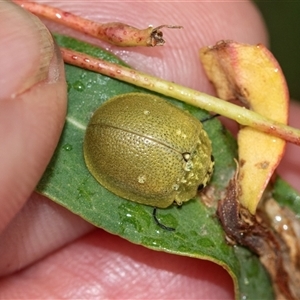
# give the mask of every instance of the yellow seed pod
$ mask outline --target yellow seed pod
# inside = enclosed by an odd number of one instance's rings
[[[195,196],[199,186],[205,186],[208,182],[213,171],[212,150],[211,143],[201,123],[196,118],[159,97],[142,93],[130,93],[117,96],[109,100],[97,109],[90,121],[87,128],[84,143],[84,156],[87,167],[100,184],[115,194],[125,199],[155,207],[164,208],[175,202],[179,205]]]

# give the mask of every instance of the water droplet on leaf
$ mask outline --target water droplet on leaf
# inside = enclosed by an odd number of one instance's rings
[[[65,151],[70,151],[74,148],[73,147],[72,145],[67,143],[67,144],[64,145],[63,148]]]
[[[81,81],[77,81],[73,83],[73,88],[76,90],[81,92],[85,90],[85,86]]]

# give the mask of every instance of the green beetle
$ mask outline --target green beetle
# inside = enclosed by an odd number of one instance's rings
[[[199,186],[205,186],[210,179],[213,170],[212,149],[210,140],[201,123],[189,113],[156,96],[142,93],[130,93],[117,96],[109,100],[97,109],[90,121],[87,128],[84,143],[84,156],[86,164],[89,170],[99,183],[118,196],[136,202],[160,208],[168,207],[175,202],[178,206],[195,196]]]

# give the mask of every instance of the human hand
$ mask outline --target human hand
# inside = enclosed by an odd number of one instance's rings
[[[41,49],[45,43],[38,42],[39,33],[46,31],[11,3],[0,2],[0,40],[5,47],[0,47],[0,134],[2,141],[0,160],[0,227],[3,231],[0,237],[0,272],[4,277],[0,281],[1,298],[191,298],[220,299],[233,298],[233,287],[230,277],[221,267],[209,262],[157,252],[135,245],[101,230],[93,230],[92,226],[55,203],[35,193],[30,195],[51,157],[59,137],[64,121],[66,102],[66,89],[61,60],[56,50],[48,69],[43,74],[49,78],[43,81],[32,80],[37,72]],[[148,48],[120,49],[105,45],[133,67],[165,79],[209,93],[214,92],[201,68],[197,52],[201,46],[213,44],[220,39],[232,39],[240,42],[255,43],[268,43],[261,19],[250,2],[209,3],[201,2],[192,3],[136,2],[95,2],[91,0],[81,2],[65,1],[49,2],[49,4],[100,22],[121,21],[140,28],[164,23],[184,26],[184,30],[164,30],[167,42],[163,48]],[[50,25],[63,33],[75,34],[70,30]],[[37,83],[27,92],[23,82]],[[25,91],[12,99],[10,95]],[[287,174],[291,169],[281,169]]]

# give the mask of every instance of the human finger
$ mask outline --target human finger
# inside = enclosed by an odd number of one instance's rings
[[[37,18],[24,11],[13,3],[3,0],[0,4],[0,38],[1,42],[0,53],[1,66],[0,71],[0,136],[1,140],[0,155],[0,233],[25,203],[45,169],[55,148],[63,126],[66,109],[66,87],[63,64],[59,51],[55,46],[48,30]]]

